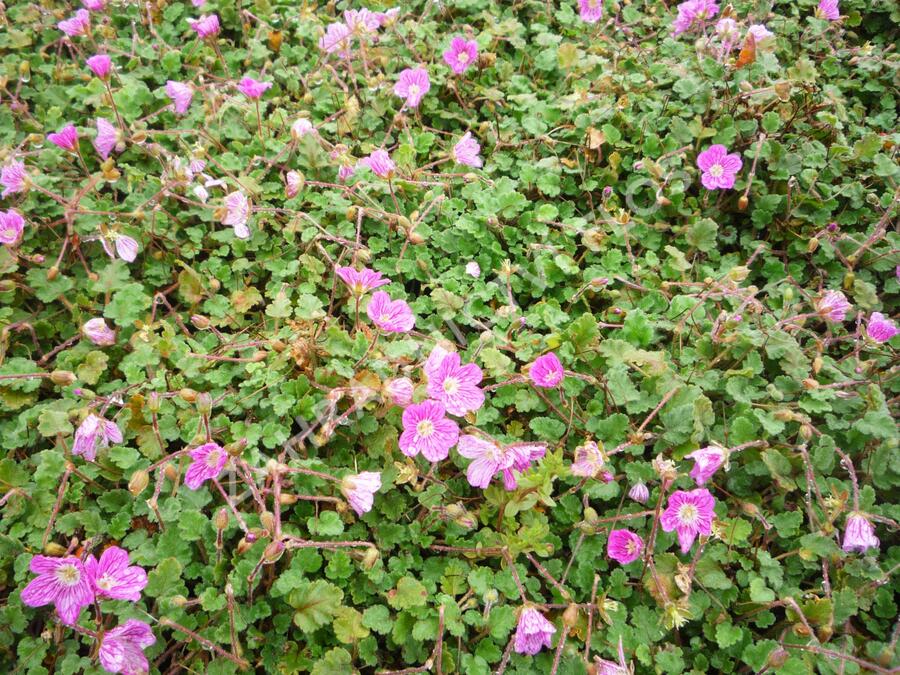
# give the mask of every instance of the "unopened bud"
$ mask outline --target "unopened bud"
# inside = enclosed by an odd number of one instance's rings
[[[197,393],[196,402],[197,410],[201,415],[206,416],[210,415],[212,408],[212,399],[208,392]]]
[[[273,339],[269,341],[269,343],[273,350],[279,353],[283,352],[288,346],[281,340],[277,339]]]
[[[812,253],[816,251],[819,245],[819,240],[815,236],[809,240],[807,247],[807,252]]]
[[[150,392],[147,398],[147,406],[149,411],[153,413],[158,413],[160,409],[161,398],[157,392]]]
[[[199,330],[203,330],[207,329],[210,325],[210,321],[207,317],[200,315],[195,314],[191,316],[191,322],[193,326]]]
[[[800,426],[799,433],[802,438],[807,441],[811,439],[813,435],[813,428],[808,424],[805,423]]]
[[[147,471],[142,469],[134,471],[128,483],[128,489],[131,494],[137,498],[149,484],[149,475]]]
[[[562,618],[564,624],[570,628],[573,628],[577,622],[579,611],[578,605],[574,603],[570,603],[563,613]]]
[[[268,355],[268,352],[264,350],[256,350],[251,358],[253,362],[260,362],[266,359]]]
[[[746,195],[742,195],[738,201],[738,208],[742,211],[746,210],[749,204],[749,200]]]
[[[239,457],[247,447],[247,438],[242,438],[232,443],[227,444],[224,448],[229,455],[233,457]]]
[[[43,550],[46,555],[56,557],[66,555],[67,549],[59,544],[54,542],[48,542],[45,546]]]
[[[188,602],[188,600],[185,596],[181,595],[176,595],[170,598],[171,604],[175,607],[181,607],[185,606]]]
[[[53,383],[59,386],[67,386],[73,384],[77,379],[74,373],[70,371],[60,370],[55,370],[50,374],[50,378]]]
[[[214,524],[217,530],[223,530],[227,528],[229,521],[229,513],[226,507],[221,507],[216,513],[214,517]]]
[[[59,273],[59,268],[55,265],[49,268],[46,274],[47,281],[52,281],[56,279]]]
[[[260,515],[260,521],[262,525],[269,533],[273,533],[275,530],[275,520],[274,516],[271,512],[267,511],[263,511]]]
[[[364,569],[370,570],[374,567],[380,557],[379,550],[374,547],[368,547],[364,553],[361,563]]]
[[[189,403],[196,402],[197,392],[192,389],[188,388],[183,388],[179,390],[178,394],[181,399]]]
[[[236,550],[239,555],[242,555],[248,551],[252,546],[252,542],[247,541],[246,536],[239,541],[237,545]]]
[[[279,497],[279,501],[281,505],[292,505],[298,502],[299,498],[297,495],[288,493],[282,493]]]
[[[164,468],[164,474],[167,479],[173,482],[178,478],[178,472],[174,464],[170,463],[167,463]]]
[[[415,245],[419,245],[424,244],[426,240],[422,235],[415,231],[411,231],[408,235],[408,239],[411,244]]]

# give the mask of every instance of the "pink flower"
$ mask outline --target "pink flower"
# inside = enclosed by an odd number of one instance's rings
[[[358,516],[368,512],[373,508],[374,493],[380,489],[382,484],[380,472],[361,472],[361,474],[345,476],[341,481],[340,490]]]
[[[23,235],[25,222],[23,217],[19,213],[14,210],[0,211],[0,243],[8,246],[12,246],[18,243]]]
[[[133,262],[136,258],[139,248],[137,241],[131,237],[115,232],[109,232],[105,237],[101,238],[101,242],[107,255],[111,258],[115,259],[116,255],[127,262]]]
[[[376,291],[369,302],[366,310],[369,317],[378,328],[386,332],[409,332],[415,326],[415,319],[409,306],[405,301],[399,299],[392,301],[386,292]]]
[[[705,448],[701,448],[687,455],[686,458],[693,459],[695,463],[689,475],[692,477],[698,486],[704,485],[728,459],[728,450],[715,443]]]
[[[678,14],[673,24],[673,35],[677,36],[689,29],[702,25],[718,13],[719,8],[715,0],[687,0],[677,6]]]
[[[185,114],[189,108],[191,104],[193,96],[193,90],[190,85],[176,81],[168,80],[165,89],[166,95],[173,101],[175,112],[180,115]]]
[[[574,461],[570,468],[573,475],[584,477],[594,477],[604,469],[605,465],[605,458],[602,452],[596,443],[592,441],[588,441],[575,449]]]
[[[419,68],[411,69],[407,68],[400,73],[398,80],[394,88],[394,93],[398,96],[405,99],[405,105],[415,109],[430,89],[430,83],[427,71],[423,68]]]
[[[436,343],[423,365],[423,370],[427,378],[433,378],[445,357],[451,353],[451,352],[445,349],[439,344]]]
[[[601,0],[579,0],[579,15],[582,20],[589,24],[597,23],[602,17],[602,4]]]
[[[824,293],[815,303],[815,309],[823,318],[836,323],[840,323],[844,321],[847,313],[852,307],[843,292],[830,290]]]
[[[339,167],[338,172],[338,179],[342,182],[344,182],[355,174],[355,168],[351,165],[346,165],[346,164]]]
[[[607,552],[609,557],[623,565],[626,565],[638,559],[643,551],[644,543],[640,536],[626,529],[615,529],[610,532],[608,541]]]
[[[383,12],[376,12],[375,14],[379,22],[379,28],[393,23],[399,15],[401,9],[397,8],[393,8]]]
[[[376,13],[364,8],[360,10],[346,10],[343,14],[345,24],[350,30],[358,35],[364,35],[376,32],[380,26],[380,21]]]
[[[349,56],[349,49],[352,37],[352,31],[345,23],[333,23],[328,25],[325,35],[319,41],[319,48],[326,53],[331,53],[340,52],[340,56],[345,58]]]
[[[455,74],[460,75],[474,63],[478,57],[478,46],[475,40],[467,40],[461,36],[455,36],[452,40],[450,46],[443,54],[443,59]]]
[[[205,481],[217,479],[228,459],[228,455],[224,449],[214,442],[209,442],[189,451],[189,455],[194,460],[185,473],[185,485],[192,490],[198,489]]]
[[[84,567],[93,588],[98,596],[112,599],[140,601],[141,592],[147,584],[148,580],[146,572],[140,566],[129,566],[129,555],[127,551],[116,546],[111,546],[102,552],[99,561],[91,554],[85,562]]]
[[[735,47],[739,37],[739,32],[737,22],[729,16],[718,21],[715,27],[716,34],[722,40],[724,49],[729,52]]]
[[[285,176],[285,193],[287,198],[293,198],[297,196],[303,184],[303,177],[299,172],[291,170]]]
[[[149,625],[139,620],[129,619],[124,624],[106,632],[102,636],[98,654],[100,662],[104,669],[111,673],[120,673],[124,675],[143,675],[150,670],[149,662],[143,653],[144,649],[155,644],[156,639]]]
[[[552,637],[556,630],[554,626],[534,607],[529,606],[522,609],[519,615],[514,641],[514,649],[518,654],[533,655],[538,653],[545,647],[550,648],[552,644]]]
[[[360,159],[357,163],[357,169],[361,167],[368,167],[375,175],[388,180],[393,174],[396,166],[387,151],[379,149],[372,152],[368,157]]]
[[[480,147],[479,143],[475,140],[470,132],[467,132],[456,144],[453,149],[453,158],[459,164],[477,168],[482,167],[483,163],[479,155]]]
[[[676,491],[669,498],[667,507],[660,519],[660,523],[664,531],[669,532],[676,530],[682,553],[688,552],[698,534],[710,535],[714,513],[715,499],[706,488],[699,488],[691,491]]]
[[[467,481],[474,487],[485,489],[497,473],[503,473],[504,487],[510,491],[517,487],[517,480],[514,470],[521,471],[527,470],[533,458],[543,457],[547,448],[542,444],[518,443],[503,447],[495,442],[472,435],[465,435],[459,438],[458,452],[462,456],[473,460],[467,470]]]
[[[357,270],[351,267],[336,267],[336,275],[346,284],[354,296],[360,297],[369,291],[391,283],[389,279],[383,278],[381,273],[367,268],[361,270]]]
[[[820,0],[816,14],[830,21],[837,21],[840,17],[839,5],[838,0]]]
[[[461,416],[469,412],[476,411],[483,406],[485,398],[484,393],[478,385],[482,379],[482,370],[475,364],[468,364],[462,365],[459,353],[453,352],[447,354],[428,377],[427,391],[429,396],[443,404],[450,414]]]
[[[103,160],[106,160],[114,149],[118,141],[118,132],[115,126],[108,121],[102,118],[97,118],[96,121],[97,134],[93,142],[94,148]]]
[[[258,81],[250,77],[245,77],[240,80],[238,87],[239,91],[252,100],[258,100],[273,84],[269,82]]]
[[[0,197],[4,198],[11,194],[23,192],[27,189],[27,184],[28,176],[23,162],[14,160],[0,169],[0,183],[4,188]]]
[[[447,458],[450,449],[457,443],[459,436],[459,428],[455,422],[445,418],[445,407],[436,401],[427,400],[421,403],[409,405],[403,412],[402,417],[403,431],[399,439],[400,450],[406,455],[412,457],[420,453],[429,461],[436,462]]]
[[[98,346],[111,346],[115,344],[116,340],[116,335],[114,331],[108,327],[104,319],[100,318],[95,318],[87,321],[82,327],[82,333],[89,341]]]
[[[87,461],[91,462],[95,460],[98,447],[107,447],[112,443],[117,444],[123,441],[122,433],[115,422],[104,419],[91,413],[82,422],[76,430],[71,451],[73,455],[82,455]]]
[[[68,19],[60,21],[57,26],[64,34],[70,37],[76,37],[87,33],[90,25],[90,16],[88,11],[84,9],[78,9],[74,16]]]
[[[24,604],[31,607],[37,607],[53,603],[63,624],[72,625],[76,623],[82,608],[91,604],[94,600],[94,593],[88,576],[82,563],[77,557],[71,556],[60,558],[54,558],[41,555],[36,555],[31,559],[29,569],[38,576],[29,582],[21,594],[21,599]]]
[[[82,0],[82,4],[87,10],[94,11],[101,11],[105,8],[106,0]]]
[[[479,278],[481,273],[481,269],[479,265],[476,261],[471,261],[466,264],[465,269],[466,274],[474,278]]]
[[[298,141],[308,134],[316,135],[317,131],[309,119],[305,118],[298,118],[292,125],[290,131],[292,139]]]
[[[646,503],[649,498],[649,491],[646,485],[642,482],[638,482],[629,490],[628,494],[629,498],[636,502],[643,504]]]
[[[414,388],[413,382],[408,378],[402,377],[390,379],[384,382],[382,389],[384,397],[396,406],[404,407],[412,403]]]
[[[873,312],[870,317],[866,328],[866,332],[869,338],[879,343],[885,343],[889,341],[900,332],[900,331],[892,320],[888,319],[880,312]]]
[[[875,534],[873,525],[865,516],[860,513],[851,513],[847,519],[842,547],[844,551],[848,552],[857,551],[864,554],[870,548],[879,548],[880,542]]]
[[[97,77],[105,80],[109,75],[112,65],[110,57],[105,54],[98,54],[88,58],[85,63]]]
[[[545,388],[553,388],[559,385],[564,376],[564,371],[561,363],[555,353],[551,352],[536,359],[531,365],[529,369],[528,375],[533,384],[538,387]]]
[[[235,236],[240,239],[250,239],[250,231],[247,225],[250,213],[250,205],[246,196],[241,191],[235,191],[224,197],[224,204],[226,209],[226,213],[221,224],[234,227]]]
[[[201,39],[215,37],[220,31],[219,17],[215,14],[210,15],[202,15],[197,19],[188,19],[189,25]]]
[[[742,169],[742,161],[738,153],[729,154],[724,145],[715,144],[699,154],[696,165],[702,170],[701,182],[708,190],[723,189],[729,189],[734,186],[736,174]]]
[[[774,36],[775,35],[763,25],[759,24],[754,24],[749,27],[747,31],[748,34],[753,36],[754,40],[757,45]]]
[[[76,128],[70,124],[63,127],[58,133],[51,133],[47,135],[48,140],[62,149],[72,152],[77,152],[78,136]]]

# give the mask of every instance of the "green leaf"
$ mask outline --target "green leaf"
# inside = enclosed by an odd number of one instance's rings
[[[330,622],[336,615],[344,596],[343,592],[336,586],[323,580],[317,580],[304,584],[290,593],[288,603],[294,608],[293,621],[296,626],[306,633],[312,632]]]
[[[337,639],[346,644],[352,644],[368,636],[370,633],[369,629],[363,624],[363,615],[355,609],[348,607],[341,607],[337,609],[333,623],[333,628]]]
[[[398,580],[396,588],[388,592],[387,597],[388,604],[395,609],[407,609],[424,605],[428,595],[426,588],[417,580],[413,577],[409,576],[404,576]]]

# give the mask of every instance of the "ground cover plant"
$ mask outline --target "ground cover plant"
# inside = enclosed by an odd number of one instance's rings
[[[895,414],[900,397],[895,316],[900,283],[897,5],[886,0],[713,1],[457,0],[361,5],[342,3],[84,0],[83,5],[15,0],[1,7],[0,158],[0,670],[18,673],[642,673],[888,673],[897,668],[900,462]]]

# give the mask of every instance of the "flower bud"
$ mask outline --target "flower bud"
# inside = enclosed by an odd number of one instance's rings
[[[207,317],[200,315],[191,315],[191,322],[193,326],[199,330],[203,330],[207,329],[210,325],[210,321]]]
[[[807,247],[807,252],[812,253],[816,251],[819,245],[819,240],[815,236],[809,240]]]
[[[50,378],[53,383],[59,386],[67,386],[73,384],[77,379],[74,373],[70,371],[60,370],[55,370],[50,374]]]
[[[247,438],[242,438],[238,440],[226,445],[224,449],[232,457],[239,457],[247,447]]]
[[[147,486],[149,483],[149,475],[147,471],[142,469],[140,469],[133,472],[128,484],[128,491],[135,497],[139,496]]]
[[[223,530],[227,528],[230,519],[228,509],[225,507],[221,507],[216,513],[214,517],[214,524],[217,530]]]
[[[376,547],[372,546],[365,550],[361,563],[364,569],[371,570],[377,562],[380,556],[379,550]]]
[[[57,557],[66,555],[67,549],[55,542],[48,542],[45,546],[43,550],[46,555]]]
[[[273,533],[275,530],[275,520],[274,516],[271,512],[267,511],[263,511],[260,515],[260,521],[262,525],[269,533]]]
[[[269,343],[273,350],[279,353],[283,352],[287,347],[286,343],[281,340],[277,339],[270,339]]]
[[[563,613],[562,618],[564,624],[570,628],[573,628],[577,622],[579,611],[578,605],[574,603],[570,603]]]
[[[628,494],[629,498],[641,504],[645,504],[649,498],[649,488],[642,482],[638,482],[630,489]]]
[[[204,416],[210,415],[212,408],[212,401],[211,396],[206,392],[198,393],[196,399],[196,406],[199,413]]]
[[[196,402],[197,392],[192,389],[188,388],[183,388],[179,390],[178,394],[181,399],[189,403]]]
[[[738,201],[738,206],[739,210],[743,211],[747,209],[749,202],[747,195],[742,195]]]
[[[188,600],[185,596],[181,595],[175,595],[170,598],[171,604],[175,607],[181,607],[185,606],[188,602]]]
[[[252,542],[248,542],[247,537],[243,537],[238,543],[236,550],[239,555],[245,554],[252,546]]]
[[[166,478],[172,482],[176,480],[178,476],[178,472],[175,466],[170,462],[165,465],[164,470],[164,474]]]
[[[161,398],[157,392],[150,392],[147,398],[147,407],[150,412],[154,413],[158,413],[160,409]]]

